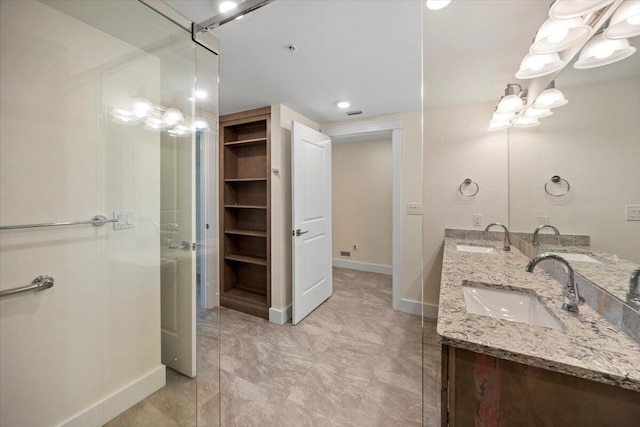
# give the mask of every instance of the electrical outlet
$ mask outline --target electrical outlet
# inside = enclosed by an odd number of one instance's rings
[[[351,254],[350,251],[346,251],[342,250],[340,252],[340,256],[345,257],[350,257]]]
[[[472,218],[473,220],[473,226],[476,227],[481,227],[482,225],[482,215],[480,214],[473,214]]]
[[[625,206],[626,214],[626,220],[629,221],[640,221],[640,205],[627,205]]]
[[[541,225],[549,225],[550,223],[550,217],[548,216],[539,216],[538,219],[538,224]]]
[[[408,203],[407,206],[407,211],[408,215],[422,215],[422,204],[418,203]]]
[[[356,251],[358,250],[358,244],[357,242],[353,242],[353,250]]]

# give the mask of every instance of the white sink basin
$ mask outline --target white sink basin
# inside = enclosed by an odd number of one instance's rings
[[[550,253],[561,257],[568,261],[575,262],[576,262],[602,263],[601,262],[585,254],[573,253],[558,253],[550,252]]]
[[[556,329],[561,329],[561,326],[539,299],[539,297],[532,290],[527,293],[508,290],[501,290],[481,287],[469,286],[463,286],[464,295],[466,308],[468,313],[511,321],[519,322],[537,326],[541,326]]]
[[[495,252],[495,249],[491,247],[478,246],[460,245],[456,245],[457,251],[476,253],[491,254]]]

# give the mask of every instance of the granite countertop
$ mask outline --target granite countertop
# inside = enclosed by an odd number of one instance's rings
[[[481,240],[447,237],[445,241],[437,330],[441,343],[509,360],[633,390],[640,391],[640,346],[587,305],[580,305],[580,313],[574,314],[561,309],[562,301],[562,285],[538,267],[533,273],[524,272],[528,258],[513,246],[511,252],[503,252],[501,241],[493,240]],[[534,290],[562,326],[562,330],[558,330],[467,313],[462,289],[463,281]],[[498,249],[491,254],[470,253],[457,251],[456,244],[492,246]]]
[[[629,289],[629,278],[631,274],[638,266],[631,262],[620,258],[616,255],[599,251],[588,247],[580,246],[563,246],[543,244],[538,248],[539,252],[573,253],[585,254],[600,262],[595,263],[591,262],[572,262],[573,269],[585,278],[596,284],[610,293],[614,296],[622,301],[626,301],[626,295]]]

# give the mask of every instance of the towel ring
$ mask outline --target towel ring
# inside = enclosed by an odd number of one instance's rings
[[[475,182],[470,179],[471,178],[467,178],[460,184],[459,188],[459,192],[462,196],[467,197],[473,197],[478,194],[479,190],[479,185]],[[465,194],[463,191],[463,186],[468,186],[473,185],[471,184],[475,185],[475,192],[472,193],[474,194]]]
[[[553,197],[560,197],[564,196],[568,194],[570,190],[570,183],[566,180],[557,175],[555,175],[551,177],[549,181],[545,184],[544,189],[547,194]],[[550,192],[548,187],[550,183],[561,183],[559,182],[563,182],[566,184],[567,188],[565,192],[560,194],[553,194]]]

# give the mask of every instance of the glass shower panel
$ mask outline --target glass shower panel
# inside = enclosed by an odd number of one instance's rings
[[[89,220],[97,213],[116,223],[0,230],[0,291],[27,284],[42,273],[54,277],[54,286],[44,291],[30,291],[0,298],[0,426],[95,425],[136,425],[141,423],[193,425],[197,421],[196,280],[196,142],[205,131],[196,129],[196,104],[191,100],[196,88],[196,49],[189,33],[138,1],[0,1],[0,226]],[[217,62],[210,72],[214,76],[211,97],[217,105]],[[207,322],[213,336],[217,330],[217,316]],[[205,181],[200,193],[205,194],[212,188]],[[210,383],[210,403],[217,383]],[[216,369],[218,360],[210,360],[210,369]]]

